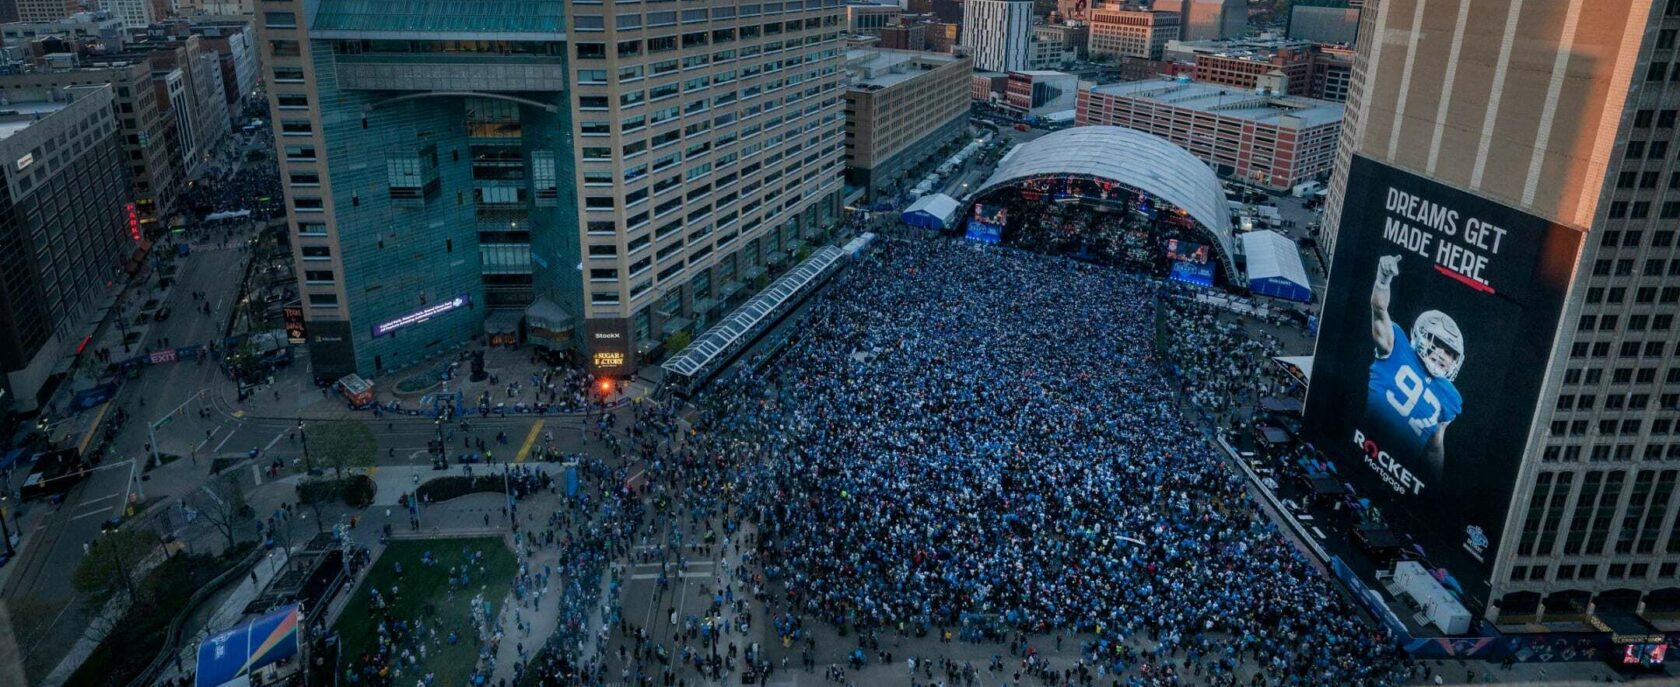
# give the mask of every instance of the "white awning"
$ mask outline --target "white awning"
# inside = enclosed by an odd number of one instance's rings
[[[916,226],[931,228],[948,228],[958,212],[959,202],[944,193],[934,193],[922,196],[905,209],[902,215],[906,222]]]

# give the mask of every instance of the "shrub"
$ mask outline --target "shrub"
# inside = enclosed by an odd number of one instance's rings
[[[365,475],[353,475],[343,479],[318,479],[298,483],[297,492],[299,503],[307,505],[339,500],[350,506],[360,508],[371,504],[376,490],[373,480]]]
[[[470,476],[450,476],[435,478],[422,483],[415,492],[420,499],[435,503],[474,493],[494,492],[499,493],[504,490],[503,478],[498,475]]]

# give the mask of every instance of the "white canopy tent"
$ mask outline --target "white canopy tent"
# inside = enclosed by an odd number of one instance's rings
[[[1241,234],[1241,239],[1246,262],[1249,289],[1258,294],[1302,302],[1311,302],[1312,291],[1297,245],[1290,239],[1274,231],[1259,230]]]
[[[942,193],[934,193],[920,197],[902,213],[904,221],[909,224],[931,229],[942,229],[949,228],[957,213],[959,206],[958,201]]]

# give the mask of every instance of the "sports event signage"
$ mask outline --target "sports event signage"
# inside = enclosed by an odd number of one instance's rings
[[[1373,501],[1395,532],[1409,534],[1424,548],[1427,564],[1448,574],[1473,605],[1486,606],[1493,555],[1498,546],[1581,238],[1578,231],[1356,155],[1350,173],[1306,406],[1307,436],[1336,462],[1340,475]]]

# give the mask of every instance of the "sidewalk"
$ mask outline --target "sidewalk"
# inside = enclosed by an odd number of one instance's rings
[[[243,618],[245,609],[273,580],[284,568],[291,555],[289,549],[277,549],[265,558],[259,559],[247,574],[209,600],[183,624],[180,643],[177,647],[173,660],[156,675],[155,683],[167,682],[194,670],[199,643],[211,634],[225,630]]]
[[[451,380],[438,382],[421,390],[399,393],[396,389],[403,381],[435,374],[446,368],[461,352],[448,353],[409,368],[369,378],[374,384],[375,401],[387,407],[400,403],[398,411],[382,411],[381,420],[396,420],[408,417],[430,419],[431,406],[421,404],[428,396],[461,394],[463,415],[477,417],[477,400],[481,394],[488,394],[493,416],[498,406],[504,407],[509,418],[522,414],[513,411],[516,404],[532,405],[538,401],[532,378],[550,369],[546,364],[532,361],[531,349],[524,348],[488,347],[484,349],[487,379],[476,382],[470,381],[470,361],[462,361],[453,369]],[[341,418],[370,419],[374,417],[373,410],[352,410],[342,396],[330,389],[318,388],[306,365],[300,362],[280,372],[270,384],[255,388],[252,396],[244,401],[237,401],[230,385],[222,391],[222,404],[233,414],[242,419],[326,419]],[[614,394],[614,400],[645,398],[652,394],[658,384],[639,374],[624,381],[624,394]],[[560,413],[551,410],[545,416],[582,415],[586,413]],[[507,388],[512,382],[520,385],[513,396],[508,395]]]

